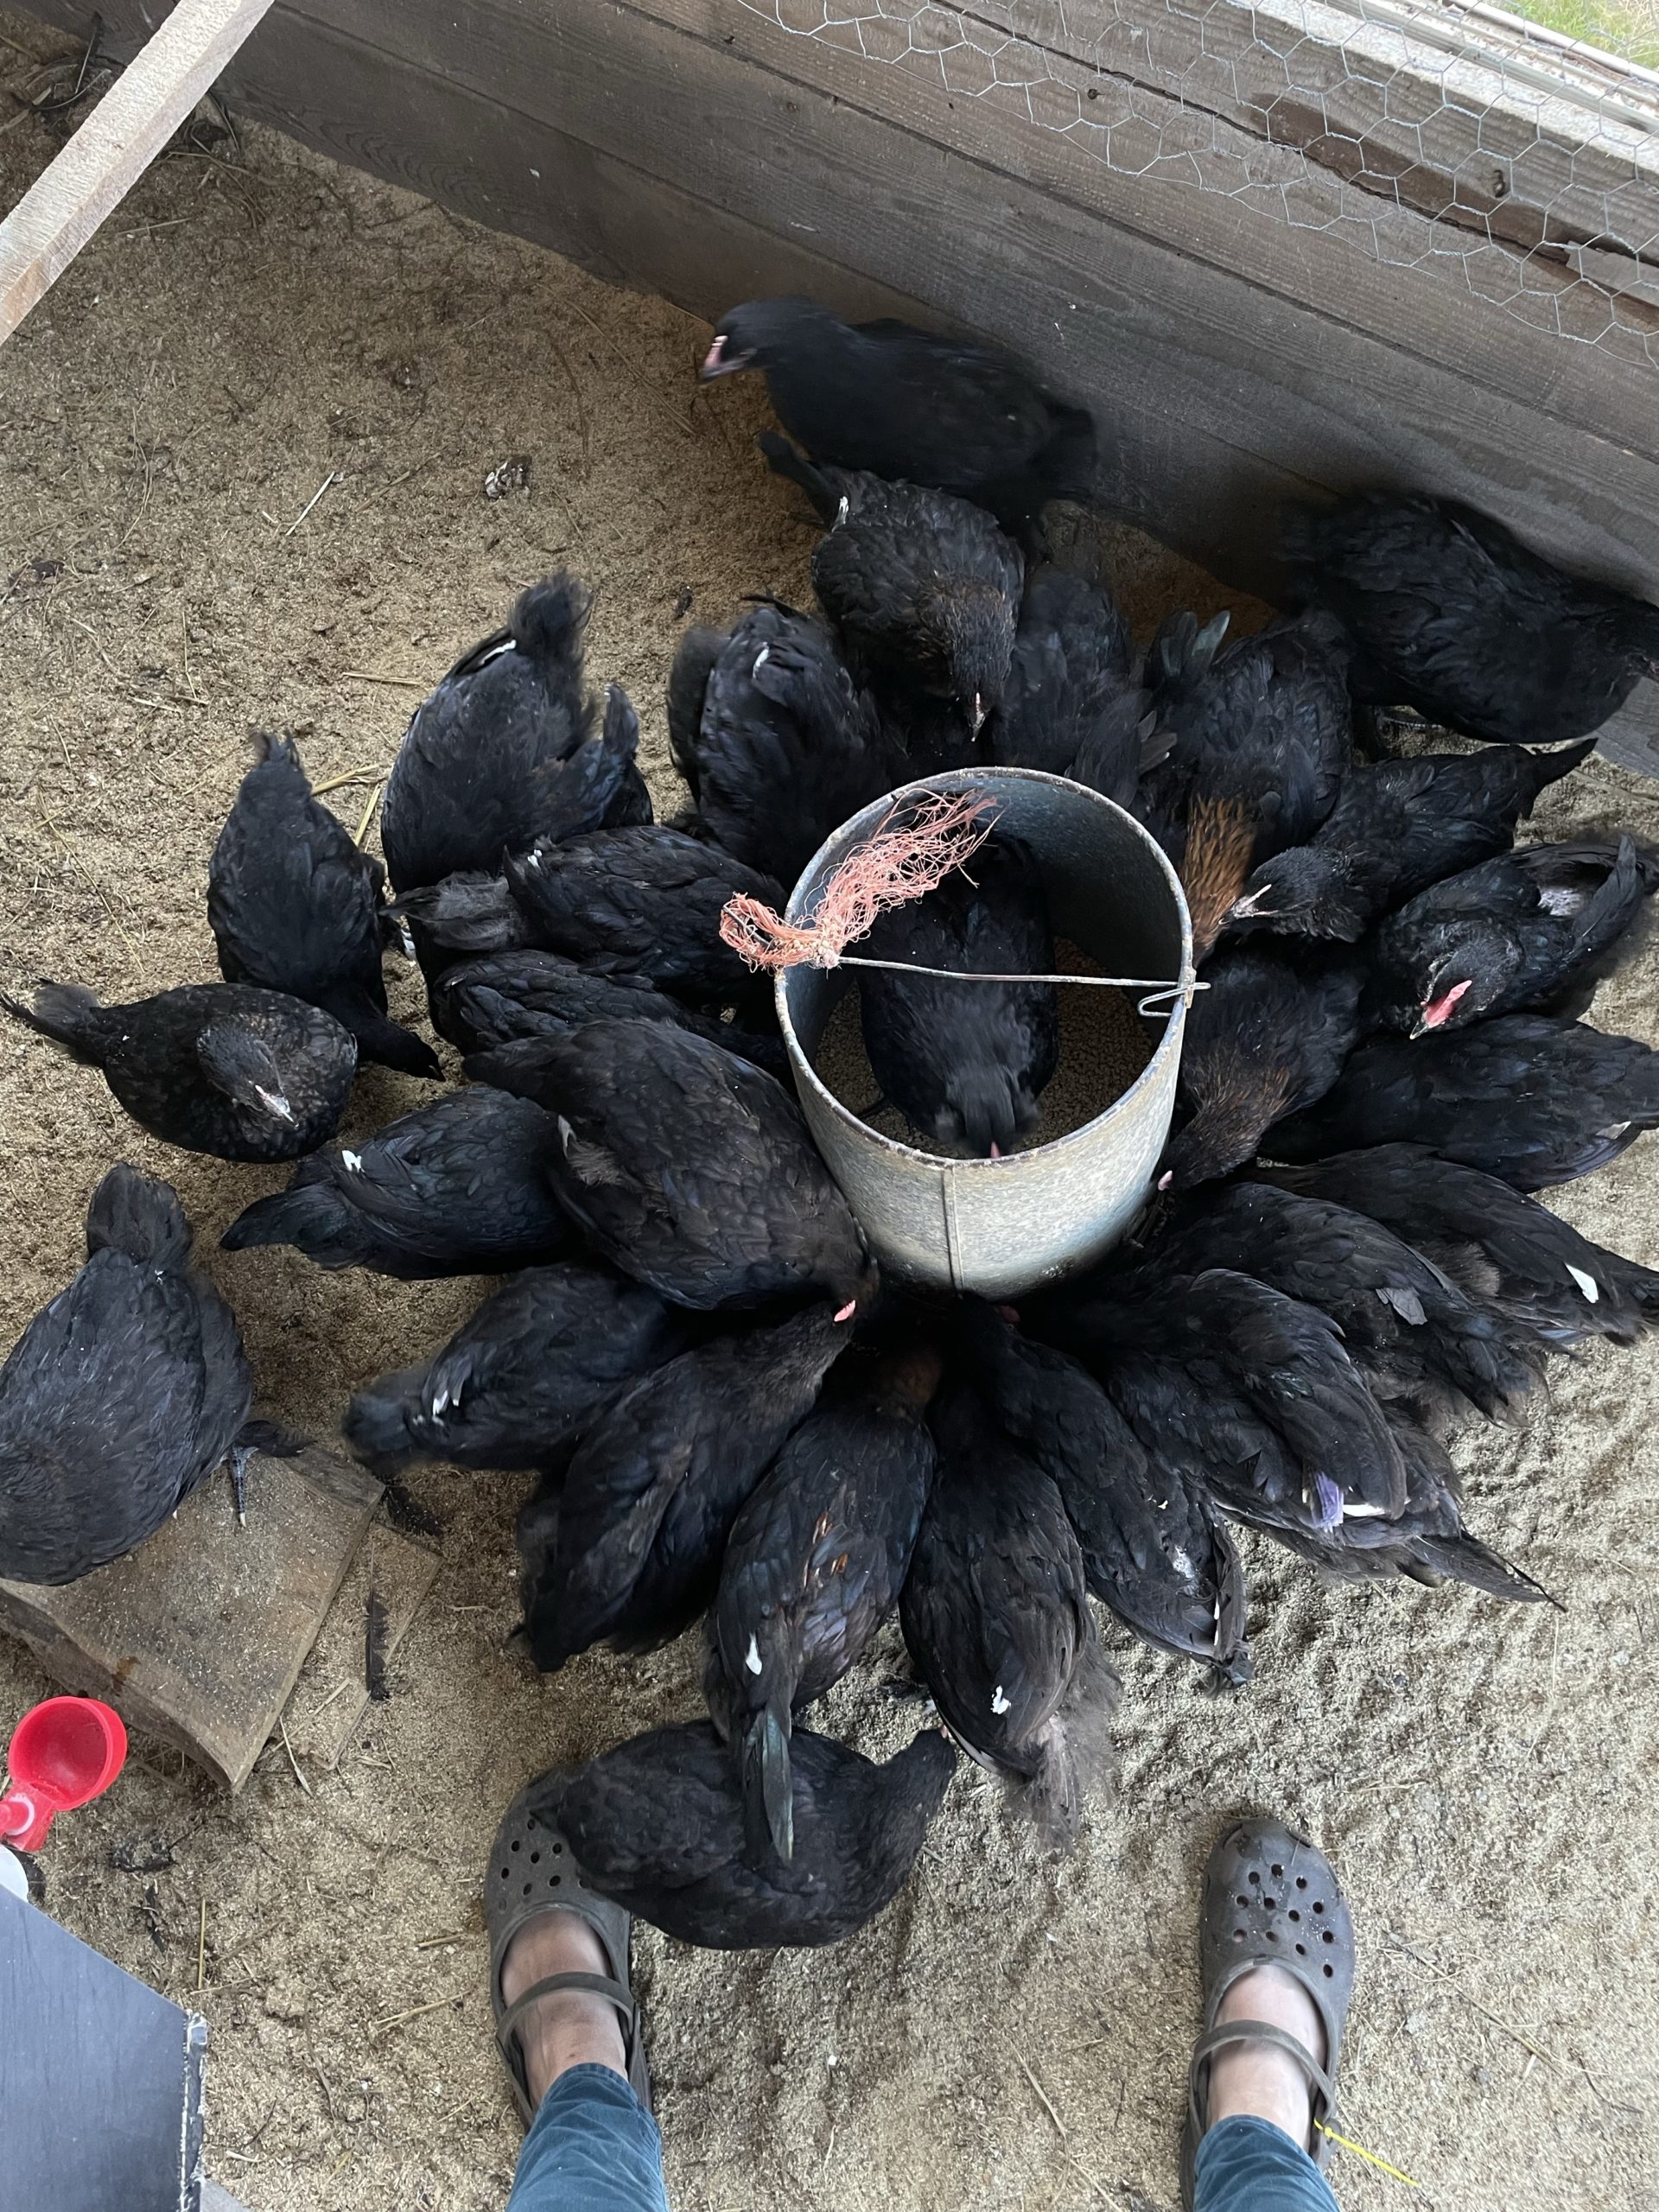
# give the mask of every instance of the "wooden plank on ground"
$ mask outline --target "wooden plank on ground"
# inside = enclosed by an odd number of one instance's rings
[[[372,1590],[386,1607],[385,1652],[391,1658],[436,1578],[441,1560],[435,1551],[390,1526],[383,1518],[369,1530],[328,1612],[287,1704],[283,1719],[293,1750],[303,1760],[334,1768],[371,1706],[365,1675],[365,1630],[368,1597]],[[392,1668],[391,1687],[397,1694],[397,1672]]]
[[[121,200],[195,106],[268,10],[272,0],[177,0],[179,3],[0,226],[0,343],[3,342]]]
[[[170,1521],[129,1556],[60,1589],[0,1580],[0,1628],[19,1636],[67,1689],[106,1698],[130,1724],[175,1744],[233,1790],[240,1788],[272,1732],[383,1496],[381,1485],[341,1455],[315,1446],[286,1461],[257,1455],[248,1467],[247,1522],[237,1523],[228,1476],[213,1476],[189,1497]]]

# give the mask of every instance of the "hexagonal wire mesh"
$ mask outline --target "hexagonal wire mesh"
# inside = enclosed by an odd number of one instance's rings
[[[1170,184],[1227,197],[1238,215],[1238,253],[1272,230],[1330,233],[1376,262],[1427,270],[1560,338],[1603,345],[1635,361],[1659,366],[1659,0],[1535,0],[1540,13],[1593,29],[1611,52],[1481,4],[1426,5],[1413,0],[977,0],[971,9],[924,0],[743,0],[782,30],[923,76],[953,99],[987,103],[1010,125],[1055,131],[1116,175],[1154,190]]]

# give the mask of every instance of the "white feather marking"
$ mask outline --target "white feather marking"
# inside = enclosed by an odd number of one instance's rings
[[[447,1386],[440,1389],[434,1395],[431,1404],[431,1414],[434,1419],[440,1418],[452,1402],[451,1395]]]
[[[348,1172],[360,1172],[362,1165],[361,1155],[344,1147],[340,1154],[342,1164]]]
[[[1594,1278],[1571,1263],[1567,1263],[1567,1270],[1587,1301],[1593,1305],[1599,1302],[1599,1288]]]
[[[759,1650],[757,1635],[752,1632],[744,1662],[745,1668],[753,1675],[759,1675],[763,1670],[763,1664]]]
[[[847,520],[849,512],[849,498],[843,494],[840,501],[835,526],[838,526]]]
[[[753,678],[757,677],[761,668],[770,658],[770,645],[763,645],[753,662],[751,673]]]
[[[568,1154],[571,1144],[575,1137],[575,1131],[566,1117],[561,1115],[557,1118],[557,1126],[561,1140],[562,1147]]]
[[[1007,1713],[1011,1708],[1011,1700],[1004,1694],[1003,1687],[1000,1684],[995,1688],[991,1702],[991,1709],[993,1713],[999,1716]]]
[[[1569,918],[1579,912],[1586,902],[1586,893],[1582,890],[1568,887],[1549,887],[1540,893],[1539,904],[1545,912],[1558,918]]]
[[[1343,1506],[1343,1518],[1357,1518],[1382,1517],[1385,1512],[1382,1506],[1362,1501],[1344,1499]]]

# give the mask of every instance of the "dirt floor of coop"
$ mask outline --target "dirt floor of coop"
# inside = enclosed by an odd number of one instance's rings
[[[1364,1954],[1344,2076],[1345,2131],[1419,2181],[1418,2193],[1339,2153],[1344,2212],[1415,2202],[1469,2212],[1632,2212],[1656,2201],[1656,1705],[1644,1658],[1654,1644],[1658,1384],[1651,1356],[1599,1353],[1563,1370],[1528,1430],[1465,1440],[1472,1521],[1569,1599],[1568,1614],[1507,1610],[1468,1591],[1345,1592],[1252,1542],[1256,1681],[1235,1697],[1108,1630],[1125,1679],[1120,1787],[1065,1863],[1044,1860],[965,1770],[907,1891],[865,1937],[830,1954],[702,1955],[643,1933],[638,1950],[673,2201],[681,2212],[1173,2207],[1181,2078],[1196,2009],[1194,1883],[1217,1820],[1239,1804],[1276,1808],[1332,1849],[1354,1899]],[[213,973],[202,900],[206,860],[259,722],[295,727],[317,779],[385,768],[413,701],[539,570],[569,561],[597,588],[590,665],[639,701],[656,791],[671,804],[661,687],[681,621],[728,618],[748,591],[804,601],[812,524],[753,456],[759,389],[693,383],[707,334],[678,315],[253,131],[242,167],[175,157],[157,168],[1,356],[0,634],[4,658],[0,967],[8,979],[73,975],[115,996]],[[211,2168],[255,2212],[490,2212],[505,2200],[518,2137],[489,2037],[478,1871],[499,1810],[530,1773],[698,1706],[692,1640],[642,1662],[596,1655],[542,1682],[515,1649],[512,1519],[525,1484],[428,1470],[415,1487],[448,1522],[440,1579],[392,1664],[391,1690],[331,1769],[325,1723],[270,1751],[234,1802],[144,1740],[110,1797],[60,1828],[46,1859],[53,1908],[77,1931],[211,2020]],[[175,1179],[243,1326],[272,1411],[326,1428],[356,1382],[441,1340],[482,1289],[321,1274],[289,1251],[213,1255],[219,1229],[280,1175],[175,1154],[126,1123],[98,1080],[8,1033],[0,1068],[0,1221],[5,1342],[73,1270],[86,1192],[118,1154]],[[1560,1203],[1592,1235],[1659,1262],[1659,1149],[1651,1139]],[[1205,614],[1227,597],[1145,541],[1107,530],[1096,545],[1141,632],[1183,596]],[[823,1725],[880,1755],[917,1725],[880,1687],[899,1657],[894,1638],[823,1707]],[[1659,791],[1599,764],[1541,810],[1541,830],[1611,814],[1659,836]],[[1659,1039],[1659,989],[1637,973],[1605,992],[1600,1020]],[[33,121],[0,136],[0,185],[12,197],[52,149]],[[354,1106],[364,1129],[415,1103],[416,1086],[372,1071]],[[0,1715],[48,1688],[25,1654],[0,1647]],[[4,17],[0,82],[22,83],[40,34]],[[111,1850],[137,1841],[153,1872],[115,1872]]]

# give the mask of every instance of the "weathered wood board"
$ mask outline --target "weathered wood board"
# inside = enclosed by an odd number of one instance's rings
[[[0,1580],[0,1626],[29,1643],[48,1673],[71,1690],[106,1698],[129,1723],[175,1745],[234,1791],[244,1784],[277,1720],[382,1498],[381,1485],[342,1456],[315,1446],[286,1461],[259,1455],[249,1465],[246,1525],[237,1523],[228,1476],[213,1476],[188,1499],[168,1522],[129,1556],[59,1590]]]
[[[385,1652],[391,1660],[430,1590],[441,1564],[437,1553],[380,1520],[372,1527],[350,1567],[289,1699],[283,1718],[291,1749],[302,1763],[315,1762],[330,1769],[335,1766],[371,1707],[365,1673],[366,1605],[372,1589],[386,1607]],[[397,1675],[393,1666],[391,1684],[396,1695]]]
[[[1454,12],[1297,2],[1294,69],[1267,8],[1221,3],[1192,16],[1159,0],[984,0],[971,12],[893,4],[840,17],[808,1],[658,0],[588,8],[537,0],[279,0],[224,79],[230,98],[306,142],[707,315],[756,290],[810,289],[849,312],[917,312],[1001,337],[1098,413],[1110,507],[1247,588],[1272,590],[1273,512],[1282,499],[1367,481],[1426,485],[1478,503],[1572,564],[1659,596],[1659,277],[1642,244],[1659,235],[1659,99],[1637,73],[1588,63],[1540,34],[1522,56],[1482,63]],[[1616,758],[1659,762],[1659,688],[1643,685],[1603,741]],[[149,0],[105,0],[105,36],[130,49],[154,26]],[[31,0],[50,21],[84,31],[86,0]],[[1111,137],[1139,128],[1146,160]],[[1138,10],[1158,35],[1131,37]]]

